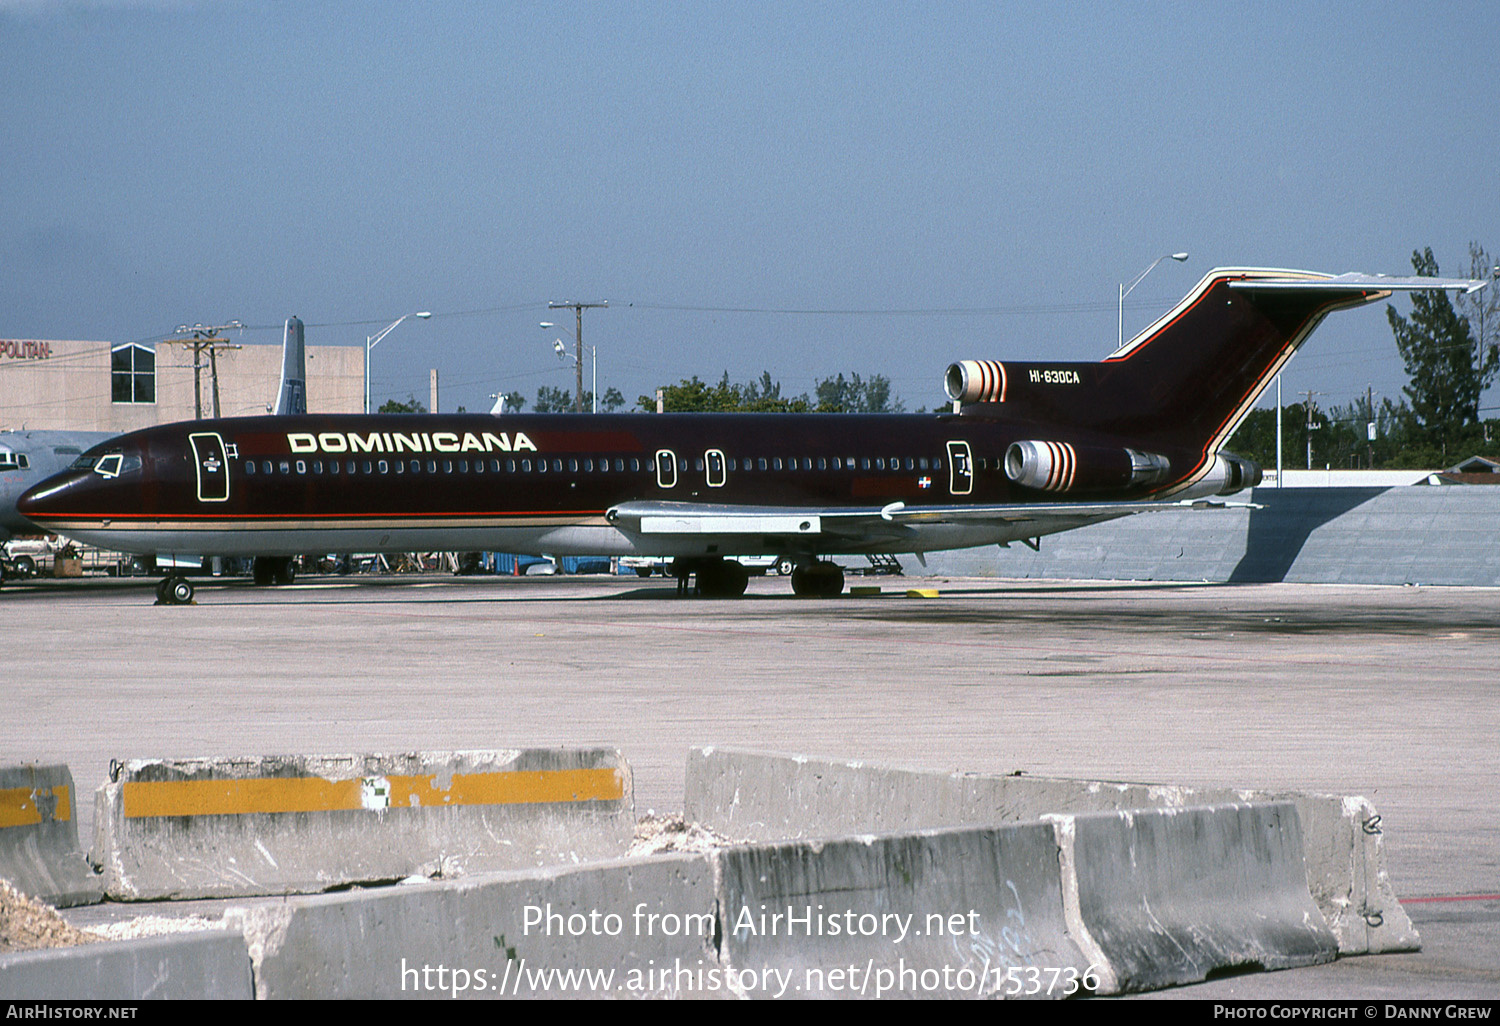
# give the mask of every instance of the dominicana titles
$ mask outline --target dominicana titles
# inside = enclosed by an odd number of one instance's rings
[[[286,433],[291,453],[400,452],[427,453],[508,452],[537,451],[537,447],[525,433],[463,432],[367,432],[327,432],[323,433]]]

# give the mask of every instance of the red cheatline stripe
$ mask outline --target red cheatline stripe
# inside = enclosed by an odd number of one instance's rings
[[[1500,901],[1500,894],[1475,895],[1431,896],[1425,897],[1408,897],[1399,899],[1402,904],[1452,902],[1475,901]]]
[[[507,517],[512,518],[542,516],[602,516],[606,510],[592,510],[480,511],[433,512],[429,513],[396,511],[382,514],[340,512],[336,513],[313,513],[297,511],[280,513],[258,514],[225,512],[201,513],[109,514],[60,512],[46,514],[41,519],[53,521],[67,519],[108,519],[113,521],[146,522],[193,520],[283,520],[290,519],[313,520],[348,520],[380,524],[392,519],[472,519],[490,517]]]

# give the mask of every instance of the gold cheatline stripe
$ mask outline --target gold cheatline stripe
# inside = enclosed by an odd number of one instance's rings
[[[0,789],[0,828],[41,824],[43,820],[41,811],[34,799],[35,793],[46,793],[47,788],[22,788]],[[58,785],[49,789],[57,801],[50,821],[65,822],[71,819],[71,803],[69,789],[66,785]]]
[[[133,818],[361,810],[361,778],[334,781],[313,777],[189,781],[127,782],[123,785],[124,817]],[[382,777],[390,786],[390,808],[573,802],[622,799],[624,782],[616,768],[592,769],[455,774],[448,789],[437,788],[435,775]]]

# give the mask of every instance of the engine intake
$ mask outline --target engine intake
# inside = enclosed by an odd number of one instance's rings
[[[1170,461],[1164,456],[1123,447],[1119,448],[1076,446],[1070,443],[1035,440],[1015,442],[1007,450],[1004,462],[1005,476],[1021,486],[1045,491],[1072,492],[1117,489],[1153,484],[1165,479],[1170,472]]]
[[[950,365],[945,374],[944,381],[945,390],[950,399],[964,403],[995,402],[1004,402],[1006,398],[1007,377],[1004,365],[998,361],[986,360],[963,360]]]

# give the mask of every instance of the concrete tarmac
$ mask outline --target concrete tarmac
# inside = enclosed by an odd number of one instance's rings
[[[105,780],[111,758],[618,744],[634,768],[638,814],[681,810],[685,753],[691,744],[729,744],[927,768],[1364,794],[1382,814],[1392,881],[1426,942],[1421,954],[1351,959],[1315,969],[1221,979],[1167,997],[1500,997],[1500,590],[1322,585],[1203,585],[880,578],[881,596],[796,600],[784,579],[754,579],[744,600],[678,598],[673,581],[614,578],[312,578],[282,589],[203,579],[192,607],[154,606],[154,579],[8,582],[0,594],[8,636],[0,762],[67,761],[82,793]],[[938,598],[906,598],[907,587],[938,588]],[[90,837],[91,802],[79,801],[81,825]]]

